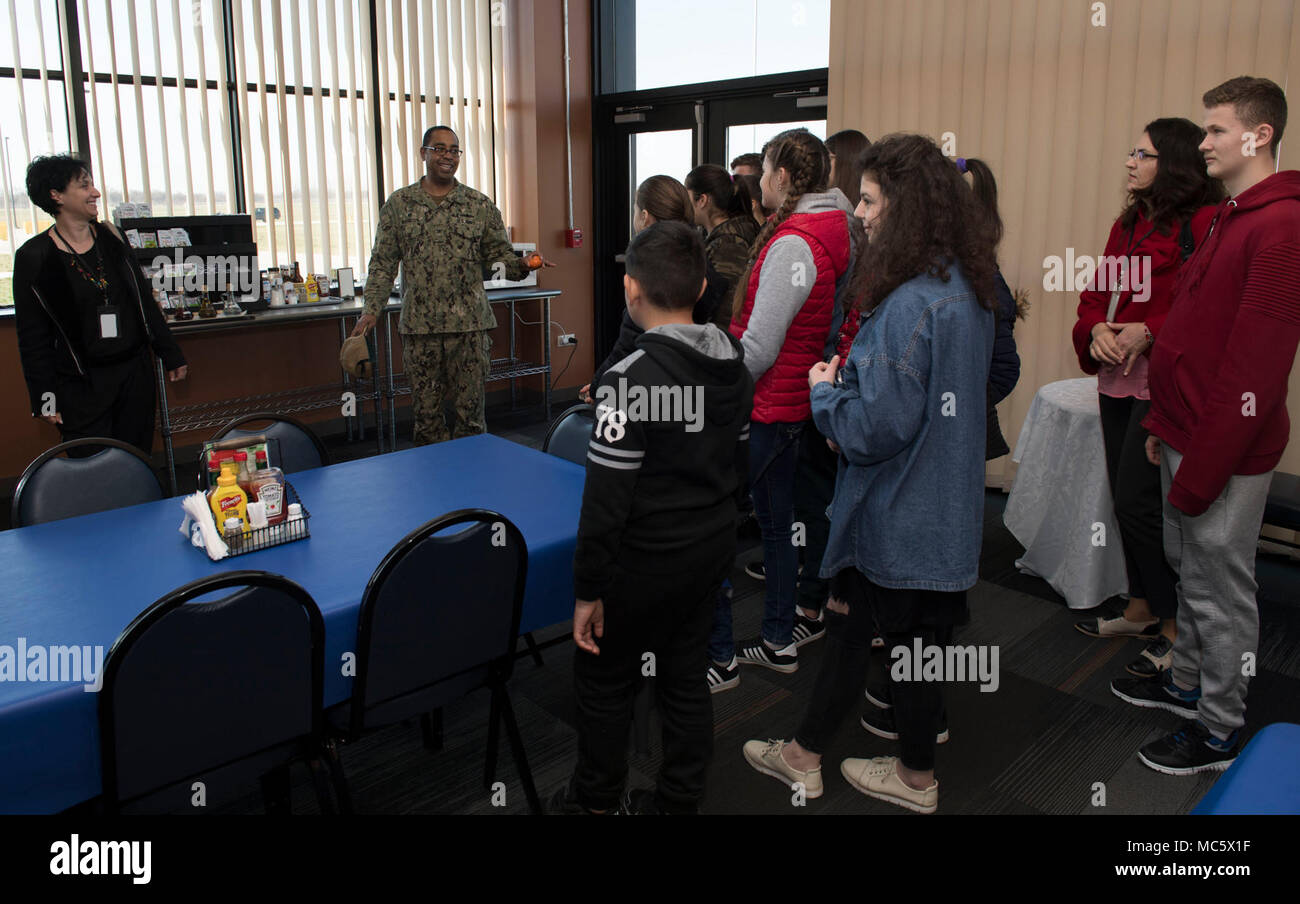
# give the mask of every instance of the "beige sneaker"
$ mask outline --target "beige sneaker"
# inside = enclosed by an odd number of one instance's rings
[[[876,757],[871,759],[847,758],[841,764],[841,771],[845,779],[859,791],[871,797],[901,806],[923,814],[931,814],[937,810],[938,790],[937,780],[924,790],[913,789],[901,780],[897,772],[898,757]]]
[[[791,766],[780,754],[787,742],[769,739],[768,741],[750,740],[743,745],[743,753],[748,763],[759,772],[771,776],[792,786],[797,782],[803,785],[805,798],[811,799],[820,797],[823,793],[823,785],[820,767],[807,771],[800,771]]]

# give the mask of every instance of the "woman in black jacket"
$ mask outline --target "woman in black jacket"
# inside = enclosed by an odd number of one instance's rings
[[[69,155],[37,158],[27,168],[26,185],[32,202],[55,218],[54,226],[25,243],[14,256],[13,289],[19,352],[33,415],[59,427],[64,441],[93,436],[112,437],[150,453],[152,446],[156,401],[151,351],[160,357],[171,381],[184,380],[188,368],[139,267],[113,228],[97,222],[99,195],[86,163]]]
[[[987,428],[986,461],[1005,455],[1010,452],[1000,428],[996,405],[1009,395],[1017,384],[1020,372],[1020,362],[1013,333],[1014,324],[1018,314],[1016,302],[999,269],[996,273],[997,303],[995,308],[996,326],[993,352],[987,386],[986,411]],[[972,177],[972,190],[990,217],[999,240],[1003,229],[997,205],[997,187],[992,172],[985,162],[976,158],[957,158],[956,164],[959,171]]]
[[[679,221],[691,226],[695,225],[695,217],[688,191],[682,184],[670,176],[656,174],[642,182],[635,193],[634,230],[638,232],[658,221]],[[706,263],[706,288],[693,308],[693,321],[697,324],[714,322],[720,308],[726,308],[731,284],[715,270],[711,263]],[[619,336],[614,347],[606,358],[596,369],[590,383],[579,389],[579,399],[591,402],[590,389],[599,383],[605,371],[634,351],[636,340],[643,332],[633,321],[625,308],[623,313]]]

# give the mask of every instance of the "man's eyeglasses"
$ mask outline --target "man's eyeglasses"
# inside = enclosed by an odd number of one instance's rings
[[[453,147],[449,148],[442,145],[437,145],[433,146],[424,146],[421,148],[432,152],[437,156],[449,156],[455,159],[459,159],[463,154],[463,150],[458,147]]]
[[[1158,154],[1135,148],[1129,152],[1128,157],[1133,158],[1140,162],[1147,160],[1151,160],[1158,159]]]

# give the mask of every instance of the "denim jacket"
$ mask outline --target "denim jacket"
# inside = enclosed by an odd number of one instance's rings
[[[832,525],[820,575],[827,578],[850,566],[881,587],[952,591],[968,590],[977,580],[982,535],[986,416],[986,393],[995,327],[993,314],[982,307],[958,266],[952,264],[948,283],[924,274],[897,287],[862,323],[836,384],[818,383],[811,392],[813,418],[819,430],[841,449],[834,497],[828,513]]]

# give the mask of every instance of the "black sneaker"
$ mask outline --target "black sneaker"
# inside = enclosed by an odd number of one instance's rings
[[[797,647],[793,642],[781,650],[772,650],[760,637],[752,643],[739,647],[735,655],[740,663],[759,665],[783,673],[792,673],[798,670]]]
[[[724,666],[711,661],[707,673],[707,679],[711,693],[716,693],[736,687],[740,681],[740,671],[737,659],[734,655],[729,664]]]
[[[648,789],[630,789],[625,791],[617,811],[617,815],[662,815],[662,811],[658,807],[655,801],[655,791]]]
[[[872,709],[864,710],[860,720],[862,727],[876,736],[891,740],[898,740],[899,736],[895,722],[894,709]],[[949,733],[945,713],[941,714],[939,726],[935,740],[936,744],[946,743],[949,739]]]
[[[765,565],[763,560],[759,559],[746,565],[744,570],[747,575],[757,580],[765,581]],[[803,566],[799,565],[797,571],[798,576],[802,576]]]
[[[824,637],[826,630],[823,613],[819,610],[817,619],[807,618],[796,608],[795,621],[792,633],[795,648]]]
[[[1188,775],[1210,771],[1221,771],[1227,769],[1235,759],[1241,748],[1241,731],[1237,730],[1225,741],[1214,736],[1205,725],[1197,719],[1188,719],[1176,731],[1141,748],[1137,757],[1147,766],[1162,773],[1172,775]]]
[[[580,804],[572,793],[572,786],[566,786],[556,791],[547,803],[545,811],[548,815],[598,815]]]
[[[1200,698],[1200,688],[1184,692],[1173,684],[1171,672],[1166,671],[1153,678],[1116,678],[1111,683],[1112,692],[1119,698],[1139,707],[1160,709],[1190,719],[1197,718],[1197,704]]]
[[[883,649],[885,645],[884,638],[879,635],[874,635],[872,639],[871,646],[874,649]]]
[[[1172,667],[1173,651],[1173,643],[1162,634],[1146,646],[1141,655],[1124,668],[1128,673],[1141,678],[1153,678]]]
[[[869,681],[865,692],[865,696],[868,702],[877,708],[883,710],[891,709],[893,705],[888,681],[881,685],[874,685]]]

